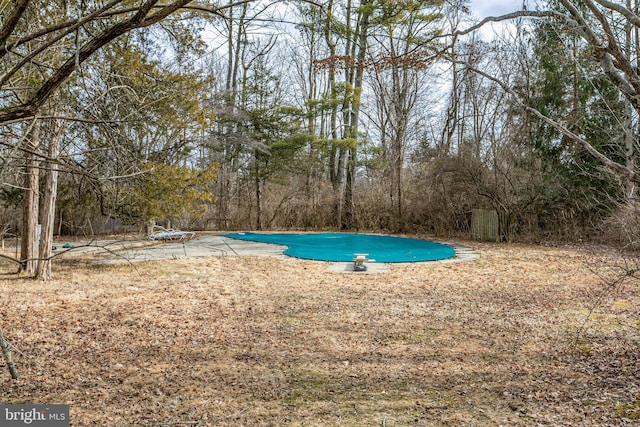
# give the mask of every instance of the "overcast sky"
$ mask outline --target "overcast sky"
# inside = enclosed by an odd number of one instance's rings
[[[522,9],[522,0],[470,0],[470,8],[473,14],[480,18],[483,18],[489,16],[497,16]]]

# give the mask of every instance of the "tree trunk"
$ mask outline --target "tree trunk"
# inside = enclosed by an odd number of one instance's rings
[[[347,137],[357,140],[358,136],[361,92],[363,87],[364,67],[368,45],[368,38],[369,20],[371,12],[368,8],[372,1],[361,1],[361,10],[355,34],[353,48],[353,53],[358,46],[355,69],[353,71],[353,95],[348,110],[345,110],[346,114],[345,123],[349,124],[347,131]],[[356,169],[358,144],[354,143],[349,149],[345,183],[343,206],[343,212],[341,228],[347,230],[352,229],[356,223],[354,204],[354,193]]]
[[[22,269],[29,274],[35,274],[37,266],[38,248],[38,223],[39,201],[39,162],[35,153],[39,145],[40,122],[34,125],[27,143],[27,151],[25,151],[25,167],[24,194],[22,210],[21,261],[23,261]]]
[[[0,330],[0,348],[2,352],[5,363],[13,380],[18,380],[19,376],[14,363],[10,349],[10,344],[4,339],[1,328]]]
[[[261,232],[262,228],[262,224],[261,220],[262,212],[262,201],[261,188],[260,169],[257,164],[258,160],[256,158],[256,169],[255,186],[256,208],[256,230]]]
[[[355,227],[355,208],[353,198],[354,198],[355,176],[355,168],[357,151],[355,147],[349,151],[349,163],[346,169],[346,174],[344,190],[344,194],[342,218],[341,229],[346,230],[350,230]]]
[[[330,0],[326,6],[326,19],[324,27],[324,37],[329,49],[329,56],[332,60],[329,64],[329,71],[327,85],[328,96],[331,101],[331,107],[327,132],[326,133],[333,141],[330,149],[328,169],[329,169],[329,177],[332,187],[332,205],[333,223],[338,229],[341,225],[342,211],[342,199],[343,193],[342,189],[344,158],[344,149],[335,143],[341,136],[341,129],[338,123],[338,104],[337,100],[338,88],[337,81],[336,64],[332,62],[336,55],[336,43],[332,40],[333,4],[333,0]]]
[[[58,166],[53,162],[59,155],[61,137],[63,129],[62,128],[52,135],[49,141],[48,154],[49,160],[47,161],[44,202],[41,216],[42,224],[40,237],[39,258],[37,265],[36,279],[44,280],[51,280],[51,259],[55,218],[55,208],[57,196],[58,174]]]
[[[625,98],[625,120],[624,124],[625,132],[625,165],[630,170],[635,170],[635,145],[636,139],[632,114],[632,104]],[[637,55],[638,49],[638,28],[635,26],[635,32],[631,31],[634,27],[629,21],[625,28],[626,43],[625,56],[631,63],[632,59],[632,52]],[[628,178],[626,180],[626,194],[627,200],[632,201],[635,197],[635,182]],[[637,5],[632,5],[632,0],[627,0],[626,5],[627,9],[637,11]],[[635,44],[635,49],[632,49],[633,44]],[[640,60],[638,57],[636,61]]]

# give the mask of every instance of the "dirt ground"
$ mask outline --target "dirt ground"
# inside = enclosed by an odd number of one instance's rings
[[[468,243],[481,257],[474,261],[448,264],[424,263],[391,265],[386,273],[330,273],[328,263],[271,257],[215,256],[114,265],[89,265],[91,254],[63,257],[54,266],[54,280],[42,283],[12,274],[0,274],[0,327],[12,346],[20,378],[13,382],[0,360],[0,401],[4,403],[69,403],[72,425],[77,426],[414,426],[612,426],[640,424],[640,285],[631,279],[613,283],[623,261],[590,250]]]

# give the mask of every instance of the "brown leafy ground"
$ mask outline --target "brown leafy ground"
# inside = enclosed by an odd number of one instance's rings
[[[640,421],[640,323],[638,283],[627,282],[608,290],[595,311],[589,312],[603,294],[604,284],[591,270],[614,263],[584,250],[565,250],[528,246],[475,244],[482,257],[477,261],[445,265],[430,263],[392,265],[389,272],[377,274],[327,272],[328,263],[264,257],[216,257],[131,265],[86,267],[82,260],[69,257],[57,266],[56,279],[46,284],[11,275],[0,275],[0,321],[6,338],[12,342],[21,379],[13,383],[0,361],[0,400],[5,403],[69,403],[73,425],[133,426],[202,425],[398,426],[631,425]],[[576,332],[584,323],[584,334]]]

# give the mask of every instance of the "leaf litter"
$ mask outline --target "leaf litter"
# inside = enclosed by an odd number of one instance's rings
[[[424,263],[391,265],[388,272],[377,274],[348,274],[327,272],[328,263],[264,257],[215,257],[110,266],[83,266],[81,258],[60,263],[54,280],[43,283],[8,274],[1,276],[0,324],[13,349],[21,380],[12,382],[3,364],[0,391],[3,403],[69,403],[72,425],[128,426],[133,425],[288,425],[487,426],[571,425],[594,426],[631,425],[640,421],[640,294],[637,283],[609,290],[593,265],[614,265],[609,255],[585,250],[473,243],[482,258],[472,262],[450,264]]]

